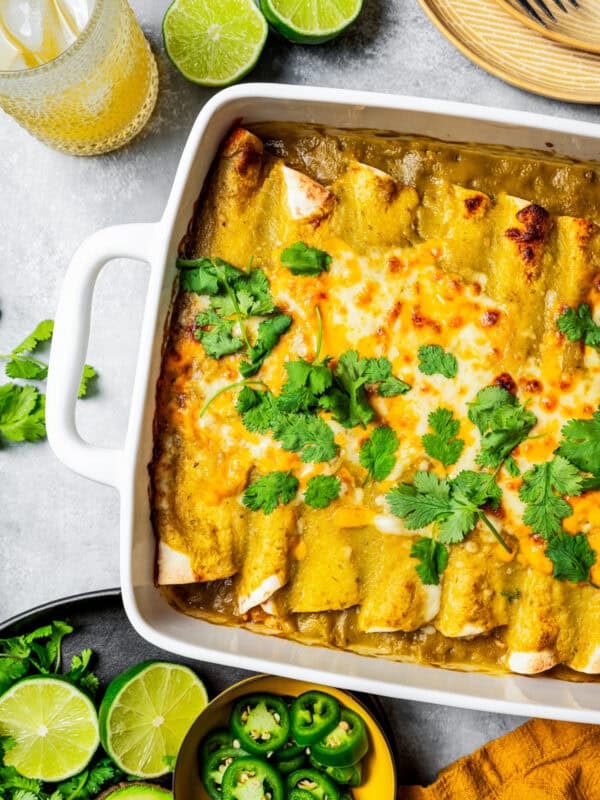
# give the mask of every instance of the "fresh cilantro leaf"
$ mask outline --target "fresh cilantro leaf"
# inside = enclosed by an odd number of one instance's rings
[[[322,509],[326,507],[339,496],[341,489],[341,482],[337,477],[329,475],[318,475],[309,479],[304,497],[306,504],[315,508]]]
[[[12,800],[37,800],[41,796],[29,791],[21,789],[18,789],[13,792],[12,796]]]
[[[600,405],[593,415],[592,419],[573,419],[567,422],[561,429],[562,438],[557,452],[583,471],[600,477]]]
[[[46,435],[45,420],[45,397],[34,387],[29,385],[21,386],[14,384],[0,385],[0,434],[11,441],[21,442],[25,440],[33,442],[42,438]]]
[[[59,671],[61,660],[61,650],[63,638],[73,632],[72,626],[64,621],[53,621],[48,627],[33,632],[26,637],[27,642],[33,641],[31,637],[38,638],[48,638],[45,648],[46,655],[44,659],[44,664],[48,671],[55,672]]]
[[[269,514],[280,504],[288,504],[296,495],[299,484],[298,480],[289,472],[275,471],[264,475],[248,486],[243,496],[243,504],[253,511],[263,510],[264,514]]]
[[[8,735],[0,735],[0,765],[2,762],[3,756],[10,750],[16,746],[16,740],[12,736]]]
[[[195,334],[196,338],[201,342],[208,356],[215,359],[238,352],[244,345],[243,341],[232,333],[236,321],[221,319],[213,310],[209,309],[198,314],[196,319],[197,327]]]
[[[568,502],[559,495],[579,495],[582,490],[582,478],[577,468],[561,456],[556,456],[552,461],[536,465],[523,475],[523,484],[519,492],[519,497],[526,505],[523,521],[536,533],[547,539],[562,530],[562,520],[572,514],[572,509]]]
[[[110,758],[104,758],[82,772],[69,779],[58,784],[57,789],[63,800],[89,800],[96,797],[107,783],[116,783],[123,777],[123,773]]]
[[[328,461],[336,456],[338,449],[334,439],[333,431],[321,417],[307,413],[289,414],[291,413],[276,412],[273,416],[271,425],[274,438],[281,442],[283,449],[292,452],[301,452],[301,461],[314,463]]]
[[[288,362],[284,365],[288,378],[286,383],[283,388],[282,393],[287,394],[301,390],[308,389],[311,394],[315,396],[319,396],[331,388],[333,381],[333,376],[330,368],[327,366],[329,359],[327,359],[323,362],[309,362],[301,358],[300,360]]]
[[[435,433],[428,433],[422,436],[422,442],[425,450],[429,456],[438,460],[446,467],[456,463],[464,447],[464,439],[455,438],[459,431],[460,425],[459,421],[453,418],[453,411],[443,408],[439,408],[430,413],[428,419],[429,425]]]
[[[65,673],[65,678],[72,682],[85,692],[94,696],[99,686],[99,681],[97,677],[89,668],[90,661],[92,656],[92,650],[86,647],[79,655],[73,655],[71,662],[71,666],[69,672]]]
[[[336,384],[341,393],[336,396],[337,407],[327,409],[333,411],[335,419],[346,427],[365,426],[373,419],[375,413],[370,404],[364,386],[367,382],[367,373],[368,359],[360,359],[357,351],[346,351],[339,356],[335,372]]]
[[[32,359],[26,356],[16,356],[7,363],[5,369],[7,376],[14,379],[37,380],[44,380],[47,376],[48,369],[47,365],[41,363],[35,359]]]
[[[32,333],[28,336],[18,345],[12,351],[15,355],[27,352],[33,352],[40,343],[50,340],[53,333],[54,324],[53,320],[42,320],[36,327]]]
[[[517,405],[517,398],[501,386],[488,386],[478,392],[474,401],[468,403],[468,417],[478,428],[482,436],[491,427],[493,415],[497,408],[507,405],[512,406]]]
[[[385,397],[391,397],[406,393],[413,387],[392,375],[392,365],[388,358],[383,357],[378,358],[370,358],[360,359],[360,363],[364,375],[368,384],[379,384],[378,391],[379,395]]]
[[[392,397],[404,394],[412,388],[411,385],[394,376],[390,376],[378,386],[378,394],[383,397]]]
[[[424,374],[429,375],[440,374],[449,379],[456,377],[458,370],[458,362],[454,355],[445,351],[440,345],[424,345],[419,348],[418,353],[419,361],[418,368]]]
[[[18,680],[27,674],[29,667],[27,660],[19,658],[13,658],[3,654],[0,658],[0,695],[13,685]]]
[[[236,409],[241,415],[244,426],[250,431],[265,434],[270,429],[274,410],[274,398],[270,391],[257,391],[246,386],[241,391],[237,398]]]
[[[78,398],[82,398],[86,396],[89,387],[88,385],[90,381],[97,377],[97,372],[94,367],[88,364],[85,364],[83,370],[79,389],[78,394]]]
[[[174,770],[177,758],[177,756],[173,755],[164,755],[162,758],[163,762],[171,772]]]
[[[283,266],[288,268],[294,275],[319,275],[321,272],[328,271],[333,257],[324,251],[313,247],[309,247],[300,240],[294,244],[284,249],[281,254],[281,262]]]
[[[570,341],[581,341],[600,352],[600,326],[595,323],[592,314],[590,305],[581,303],[577,310],[570,307],[565,309],[559,317],[557,321],[557,326],[560,331],[565,334]]]
[[[240,373],[245,377],[249,377],[257,373],[265,359],[278,342],[280,338],[289,328],[292,322],[292,317],[284,314],[279,314],[262,321],[258,328],[257,340],[248,353],[249,361],[243,360],[240,364]]]
[[[435,539],[427,537],[420,537],[412,546],[410,553],[411,557],[419,560],[420,563],[415,568],[423,584],[428,585],[439,585],[440,577],[441,573],[445,570],[448,560],[448,552],[445,546],[436,541]]]
[[[392,365],[388,358],[383,357],[378,358],[368,358],[360,359],[360,369],[365,379],[365,383],[378,383],[387,380],[392,374]]]
[[[30,792],[37,798],[42,798],[43,796],[41,780],[30,778],[22,776],[13,766],[0,766],[0,791],[11,790],[21,790],[26,792]]]
[[[395,432],[389,426],[380,426],[373,431],[370,437],[362,445],[359,456],[360,463],[368,472],[370,477],[376,480],[381,481],[388,477],[396,463],[395,454],[399,444],[399,440]]]
[[[433,472],[416,472],[413,484],[403,483],[389,491],[386,496],[392,513],[397,516],[405,519],[406,527],[410,530],[424,528],[438,519],[445,514],[450,513],[450,483],[444,479],[439,479]]]
[[[590,581],[590,569],[596,562],[596,553],[591,547],[585,533],[579,533],[572,535],[564,532],[550,538],[546,550],[546,554],[553,564],[553,576],[559,580],[568,581],[575,583],[582,581]]]
[[[440,479],[432,472],[416,472],[413,484],[402,484],[388,492],[387,497],[392,513],[405,519],[407,529],[420,529],[434,522],[438,531],[438,540],[444,544],[459,542],[475,527],[478,519],[485,523],[504,547],[509,549],[481,508],[488,504],[497,507],[502,494],[494,479],[494,474],[463,471],[452,481]]]
[[[235,280],[240,271],[222,259],[202,257],[194,259],[177,258],[176,267],[181,270],[180,279],[181,288],[185,291],[195,292],[202,295],[215,295],[225,290],[224,279]]]
[[[504,465],[507,471],[511,477],[518,477],[522,474],[515,460],[512,456],[508,456],[505,461]]]
[[[521,405],[515,396],[501,387],[489,386],[479,391],[474,401],[469,404],[468,418],[479,428],[481,435],[481,451],[477,458],[477,463],[485,467],[497,468],[528,435],[537,422],[536,416]]]
[[[223,288],[219,294],[211,298],[211,306],[221,316],[227,317],[237,315],[239,309],[242,318],[271,314],[275,309],[275,304],[271,295],[269,281],[263,270],[256,268],[247,273],[237,270],[237,274],[228,273],[229,277],[225,275],[222,282]]]

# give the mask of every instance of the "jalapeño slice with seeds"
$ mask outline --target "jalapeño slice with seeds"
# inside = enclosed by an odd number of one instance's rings
[[[220,748],[210,753],[207,759],[201,763],[201,778],[205,788],[211,800],[221,800],[222,796],[222,783],[224,774],[228,766],[234,761],[239,758],[248,756],[242,749],[229,746]]]
[[[224,728],[222,729],[217,729],[208,734],[201,742],[199,750],[199,758],[201,767],[208,759],[211,754],[220,749],[232,746],[232,737],[228,730]]]
[[[306,794],[313,800],[340,800],[340,791],[333,781],[325,774],[314,769],[310,768],[302,768],[289,775],[287,780],[288,800],[307,800]]]
[[[276,751],[284,745],[288,738],[290,727],[289,713],[285,701],[276,695],[265,693],[246,696],[236,703],[231,714],[230,724],[231,730],[235,738],[239,739],[241,748],[252,754],[261,755]]]
[[[341,715],[341,708],[336,698],[326,693],[318,691],[309,691],[296,698],[292,705],[290,712],[290,725],[293,739],[300,745],[310,745],[322,738],[329,733],[338,725]]]
[[[321,765],[335,767],[345,767],[357,763],[366,753],[369,747],[367,731],[362,718],[355,712],[347,708],[343,708],[340,721],[331,732],[311,746],[311,754]]]
[[[298,769],[304,764],[305,758],[305,752],[304,747],[298,744],[291,739],[290,738],[274,755],[274,762],[276,766],[281,772],[286,774]]]
[[[268,797],[272,800],[284,800],[285,794],[282,778],[275,768],[261,758],[248,756],[235,759],[226,769],[222,779],[221,794],[221,800],[263,800]]]

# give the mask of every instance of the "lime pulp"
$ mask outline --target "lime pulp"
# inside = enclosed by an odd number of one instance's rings
[[[100,734],[103,747],[120,768],[130,774],[143,778],[154,778],[168,773],[170,769],[166,759],[177,755],[184,738],[195,719],[206,706],[208,701],[206,690],[202,682],[193,671],[182,665],[165,662],[146,661],[136,665],[123,672],[110,683],[100,706]]]
[[[254,67],[262,51],[267,37],[268,25],[253,0],[174,0],[167,10],[163,20],[163,35],[167,54],[184,77],[191,81],[202,85],[215,87],[228,85],[242,78]]]
[[[260,7],[268,22],[281,34],[293,42],[308,44],[319,44],[335,38],[354,22],[362,10],[363,0],[304,0],[260,0]]]
[[[13,737],[16,743],[4,756],[5,765],[16,767],[18,772],[26,777],[51,782],[60,782],[78,773],[86,767],[99,745],[98,718],[92,701],[76,687],[64,680],[41,676],[34,676],[20,680],[0,697],[0,735]]]

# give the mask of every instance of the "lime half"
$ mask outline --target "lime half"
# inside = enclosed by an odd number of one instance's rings
[[[225,86],[242,78],[254,67],[263,49],[268,34],[268,25],[253,0],[175,0],[166,11],[163,21],[163,35],[167,54],[184,77],[196,83],[208,86]]]
[[[98,718],[92,701],[78,689],[66,681],[54,678],[33,676],[19,681],[0,697],[0,734],[13,737],[16,743],[4,756],[5,764],[14,767],[24,776],[50,782],[63,781],[84,769],[93,756],[99,744]]]
[[[356,20],[362,9],[363,0],[260,0],[260,7],[266,18],[277,31],[292,42],[308,44],[319,44],[335,38]]]
[[[119,675],[110,683],[100,706],[100,734],[103,746],[119,767],[129,774],[144,778],[154,778],[171,771],[165,759],[169,757],[176,757],[184,738],[195,719],[206,706],[208,701],[206,690],[202,682],[193,671],[182,665],[164,662],[148,661],[133,666]]]

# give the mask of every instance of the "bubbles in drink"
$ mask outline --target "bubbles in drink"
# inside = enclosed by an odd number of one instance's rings
[[[35,67],[50,61],[58,56],[72,44],[86,25],[93,9],[94,0],[18,0],[3,0],[0,4],[0,70],[17,70]]]

